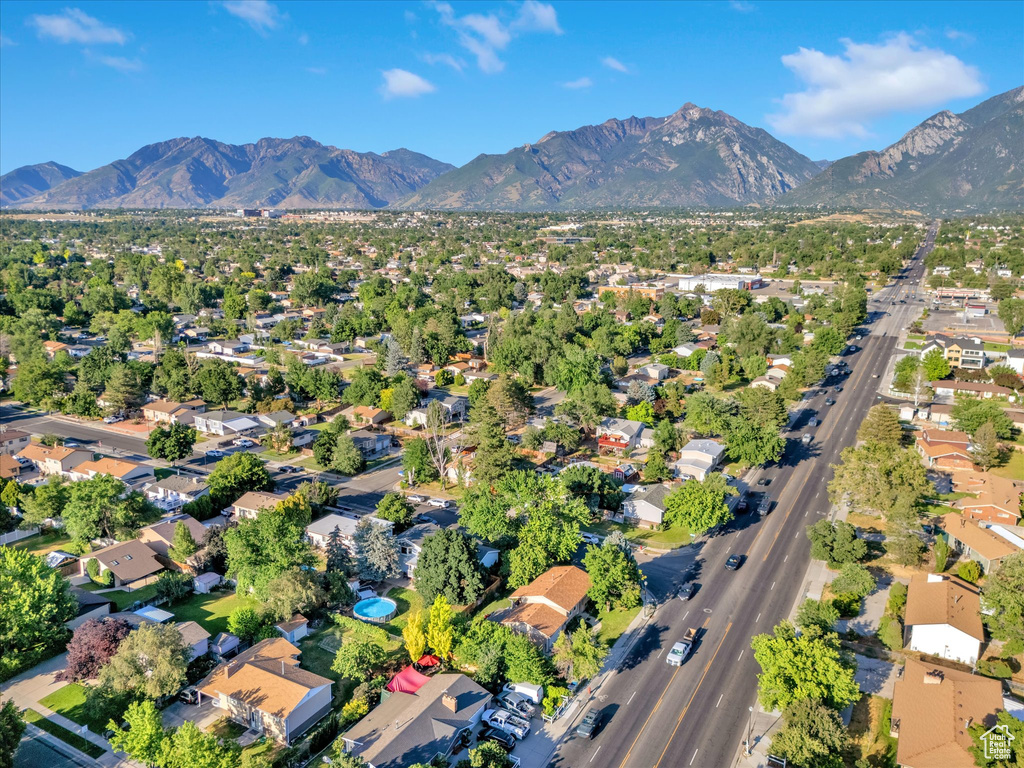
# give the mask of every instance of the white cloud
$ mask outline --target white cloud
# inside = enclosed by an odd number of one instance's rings
[[[454,8],[448,2],[432,2],[432,6],[439,15],[441,23],[455,30],[460,45],[475,56],[480,70],[490,74],[502,71],[505,65],[499,55],[516,36],[532,32],[558,34],[564,33],[558,24],[556,10],[550,5],[534,0],[526,0],[519,6],[515,17],[507,23],[496,13],[474,13],[456,17]]]
[[[312,74],[320,76],[326,75],[328,71],[325,67],[307,67],[306,71]]]
[[[751,12],[755,10],[755,6],[751,3],[744,0],[730,0],[729,4],[732,9],[738,12],[745,13]]]
[[[8,47],[15,46],[18,44],[16,42],[5,34],[0,31],[0,47]]]
[[[621,62],[615,58],[610,56],[608,56],[601,59],[601,63],[606,67],[619,72],[628,73],[629,69]]]
[[[143,62],[136,58],[131,59],[123,57],[101,55],[94,58],[104,65],[124,73],[132,73],[141,71],[144,67]]]
[[[264,0],[224,0],[223,6],[228,13],[246,22],[255,30],[262,33],[277,28],[285,17],[274,4]]]
[[[76,8],[64,8],[60,14],[48,15],[32,15],[27,22],[36,28],[40,37],[48,37],[63,43],[100,44],[111,43],[124,44],[129,37],[121,30],[106,24]]]
[[[802,48],[796,53],[783,56],[782,61],[806,86],[803,91],[784,95],[780,101],[782,111],[767,116],[769,123],[782,133],[833,138],[867,135],[872,119],[895,112],[939,105],[951,99],[975,96],[984,90],[978,70],[942,50],[924,47],[907,34],[901,33],[879,44],[861,44],[843,38],[844,54],[832,57],[816,50]]]
[[[966,43],[973,43],[976,39],[974,35],[970,33],[952,28],[947,28],[945,35],[949,40],[961,40]]]
[[[423,61],[431,65],[443,64],[450,67],[456,71],[461,73],[465,66],[465,62],[461,59],[445,53],[434,54],[432,53],[424,53],[421,57]]]
[[[380,90],[385,99],[408,97],[416,97],[436,91],[436,87],[430,82],[418,75],[402,69],[395,68],[381,72],[384,80]]]
[[[307,33],[303,33],[299,35],[298,40],[299,44],[304,46],[309,43],[309,37]]]
[[[594,84],[590,77],[581,77],[576,80],[563,83],[562,86],[568,89],[583,89],[591,87]]]

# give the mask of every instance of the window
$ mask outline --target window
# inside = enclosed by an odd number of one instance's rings
[[[110,564],[110,566],[116,566],[120,563],[116,560],[112,560]]]
[[[130,561],[132,560],[132,556],[130,555],[126,555],[125,558],[126,561]]]

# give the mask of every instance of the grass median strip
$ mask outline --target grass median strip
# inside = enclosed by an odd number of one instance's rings
[[[72,747],[95,759],[103,755],[106,751],[92,742],[48,719],[38,712],[32,709],[25,709],[22,714],[23,720],[38,727]]]

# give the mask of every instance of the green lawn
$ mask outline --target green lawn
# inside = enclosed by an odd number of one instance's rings
[[[908,341],[904,343],[903,348],[907,350],[917,350],[922,348],[922,344],[917,342],[912,341]]]
[[[412,613],[424,609],[422,595],[411,589],[397,587],[388,591],[386,596],[397,603],[397,615],[388,623],[380,626],[393,635],[400,636]]]
[[[245,606],[256,608],[258,604],[255,599],[245,596],[240,596],[232,592],[219,591],[209,594],[193,594],[188,600],[168,608],[179,621],[195,621],[214,637],[221,632],[227,631],[227,618],[237,608]]]
[[[605,536],[616,530],[622,531],[628,540],[636,544],[662,549],[672,549],[684,546],[691,542],[689,531],[684,527],[672,528],[662,531],[605,521],[597,524],[585,526],[585,530]]]
[[[632,609],[614,609],[608,612],[600,611],[597,618],[601,621],[601,627],[598,633],[598,638],[611,646],[626,630],[642,608],[637,607]]]
[[[999,467],[994,468],[990,471],[994,474],[1012,479],[1019,479],[1024,477],[1024,452],[1014,450],[1010,452],[1011,454],[1007,463]]]
[[[94,720],[88,717],[86,709],[86,689],[83,685],[76,683],[71,683],[40,700],[40,704],[57,713],[74,721],[79,724],[88,726],[93,733],[102,734],[106,729],[108,719]]]
[[[156,468],[154,472],[156,480],[161,480],[167,477],[175,474],[175,470],[172,468]]]
[[[105,754],[105,750],[82,737],[49,720],[37,711],[30,709],[25,709],[22,714],[22,718],[27,722],[36,726],[69,745],[95,759]]]
[[[1006,352],[1011,349],[1011,345],[992,342],[984,342],[984,351],[1001,352]]]
[[[136,601],[144,601],[150,599],[156,595],[156,589],[155,585],[149,585],[129,592],[122,590],[117,590],[103,593],[104,596],[115,602],[118,611],[124,611]]]
[[[50,530],[16,542],[12,546],[16,549],[21,549],[39,556],[44,556],[50,552],[60,549],[67,549],[71,541],[70,537],[62,531]]]

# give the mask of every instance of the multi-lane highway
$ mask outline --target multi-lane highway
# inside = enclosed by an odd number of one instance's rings
[[[860,350],[846,357],[852,372],[842,381],[843,391],[837,394],[830,386],[802,404],[807,411],[794,426],[781,466],[755,472],[744,479],[752,483],[763,476],[772,480],[766,489],[777,503],[766,519],[748,512],[725,532],[695,546],[646,561],[642,566],[652,590],[663,601],[629,654],[581,711],[595,706],[605,712],[605,725],[592,741],[569,737],[558,749],[552,765],[631,768],[645,766],[732,766],[748,729],[749,707],[755,703],[757,666],[749,646],[752,636],[768,631],[789,613],[800,594],[809,561],[809,546],[804,529],[830,511],[827,485],[842,448],[854,443],[858,425],[879,396],[878,389],[899,332],[921,308],[898,300],[923,278],[923,257],[934,241],[934,228],[899,281],[877,293],[869,303],[869,334],[855,343]],[[700,628],[699,644],[684,666],[669,667],[664,655],[689,627]],[[677,585],[691,579],[702,586],[688,603],[671,597]],[[732,553],[745,557],[738,572],[724,569],[725,561]],[[806,427],[812,409],[822,421],[816,428]],[[798,440],[807,431],[814,436],[810,445]],[[827,395],[837,399],[834,406],[823,405]]]

